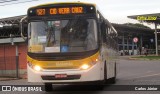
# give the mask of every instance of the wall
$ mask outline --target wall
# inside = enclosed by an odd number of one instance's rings
[[[1,44],[0,47],[0,76],[16,76],[16,53],[15,49],[16,51],[16,47],[15,45],[7,44]],[[26,61],[27,53],[27,45],[24,43],[20,43],[18,44],[19,60],[19,73],[22,74],[26,74],[26,65],[27,59]]]

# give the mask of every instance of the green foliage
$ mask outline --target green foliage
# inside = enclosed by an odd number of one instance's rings
[[[160,59],[160,56],[138,56],[133,58],[143,59],[147,59],[151,60],[156,59]]]

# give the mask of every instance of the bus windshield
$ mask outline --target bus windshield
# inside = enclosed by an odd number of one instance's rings
[[[29,32],[28,33],[29,45],[28,52],[37,53],[52,53],[71,52],[82,52],[87,51],[94,50],[98,48],[97,27],[96,20],[94,19],[70,19],[66,20],[56,20],[38,21],[32,21],[28,24],[28,28]]]

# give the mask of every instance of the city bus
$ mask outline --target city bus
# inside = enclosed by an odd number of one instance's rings
[[[108,20],[104,18],[104,17],[95,4],[78,2],[69,2],[65,3],[53,3],[40,5],[29,8],[26,17],[21,19],[21,33],[23,37],[23,24],[24,20],[27,20],[28,31],[27,40],[28,44],[27,61],[27,66],[28,82],[41,82],[45,84],[45,90],[52,90],[52,84],[69,84],[88,83],[97,82],[103,84],[108,81],[115,82],[116,76],[116,59],[118,52],[117,47],[117,32]]]

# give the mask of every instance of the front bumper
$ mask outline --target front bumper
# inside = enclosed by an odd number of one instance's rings
[[[27,65],[28,78],[28,82],[36,82],[51,83],[55,84],[59,83],[57,84],[63,83],[61,84],[66,83],[82,82],[98,81],[102,80],[101,74],[100,74],[101,72],[100,63],[98,63],[96,64],[89,69],[87,70],[79,70],[63,69],[59,69],[47,71],[43,71],[39,72],[35,71]],[[67,78],[63,78],[59,79],[55,78],[56,73],[57,74],[67,74]]]

